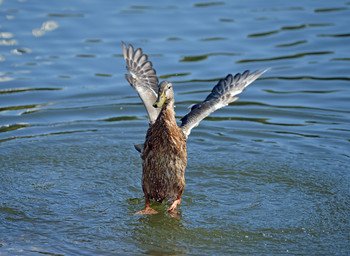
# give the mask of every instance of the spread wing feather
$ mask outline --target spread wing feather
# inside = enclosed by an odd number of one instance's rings
[[[237,73],[234,77],[230,74],[226,76],[226,78],[220,80],[203,102],[196,104],[192,106],[190,112],[181,119],[182,123],[181,128],[187,137],[193,128],[198,125],[200,121],[206,117],[211,113],[218,109],[228,105],[239,98],[234,96],[240,93],[244,90],[245,86],[246,87],[267,71],[267,69],[262,71],[258,70],[252,73],[248,70],[247,70],[241,74]]]
[[[153,124],[158,116],[161,109],[155,108],[151,105],[156,101],[159,84],[158,78],[152,64],[148,59],[147,55],[143,53],[141,47],[135,50],[131,44],[127,47],[124,42],[122,42],[124,58],[126,62],[126,67],[130,74],[125,74],[126,78],[132,87],[136,90],[144,105],[148,114],[151,124]]]

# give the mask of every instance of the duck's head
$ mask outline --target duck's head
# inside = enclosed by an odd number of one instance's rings
[[[173,88],[171,83],[167,81],[162,81],[159,86],[158,95],[156,102],[153,105],[153,107],[157,108],[161,108],[164,106],[168,105],[169,103],[173,105],[174,103],[174,93]]]

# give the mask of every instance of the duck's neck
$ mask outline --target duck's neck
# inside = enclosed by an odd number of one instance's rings
[[[170,101],[165,103],[162,109],[164,108],[172,110],[174,113],[174,100],[170,100]]]
[[[176,124],[175,113],[174,108],[174,104],[173,102],[169,102],[169,103],[163,106],[160,113],[158,118],[162,119],[164,121],[174,123]]]

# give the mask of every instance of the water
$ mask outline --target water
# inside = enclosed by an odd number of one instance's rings
[[[349,242],[349,156],[350,91],[349,60],[350,33],[347,20],[350,14],[350,1],[241,1],[197,2],[186,1],[168,2],[63,0],[44,4],[39,0],[4,1],[0,2],[0,255],[7,255],[215,255],[350,255]],[[143,48],[153,63],[160,77],[174,82],[176,102],[176,115],[180,118],[188,112],[187,107],[204,99],[218,79],[232,73],[271,67],[263,77],[247,88],[238,101],[214,113],[193,130],[188,141],[188,165],[186,175],[186,188],[177,218],[164,214],[167,205],[152,204],[161,213],[153,216],[134,216],[144,205],[141,184],[141,159],[132,145],[143,142],[147,126],[146,113],[139,99],[124,78],[125,64],[122,55],[121,40]]]

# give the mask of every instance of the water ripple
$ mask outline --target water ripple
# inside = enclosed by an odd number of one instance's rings
[[[236,63],[241,63],[256,62],[260,62],[273,61],[287,59],[301,58],[306,56],[315,55],[323,55],[334,54],[334,52],[332,51],[321,51],[317,52],[312,52],[300,53],[292,55],[281,56],[268,58],[256,59],[245,59],[236,61]]]
[[[340,7],[336,8],[329,8],[315,9],[314,12],[317,13],[329,12],[340,11],[348,10],[348,8],[346,7]]]
[[[180,62],[192,62],[201,61],[206,59],[210,56],[221,56],[219,55],[226,56],[235,56],[240,54],[234,53],[224,53],[220,52],[218,53],[211,53],[202,55],[190,56],[186,56],[181,59]]]
[[[74,13],[70,14],[66,13],[50,13],[46,15],[49,17],[65,18],[82,18],[86,16],[84,14]]]
[[[209,7],[219,5],[223,5],[227,4],[225,2],[217,1],[215,2],[199,3],[198,3],[193,6],[198,7]]]
[[[283,31],[296,30],[304,29],[308,28],[317,27],[321,27],[334,26],[334,24],[332,23],[316,23],[312,24],[304,24],[292,26],[284,26],[279,29],[265,32],[258,33],[248,34],[248,37],[260,37],[272,35]]]
[[[321,94],[328,93],[332,93],[339,92],[342,90],[326,90],[320,91],[316,90],[312,91],[303,90],[297,91],[280,91],[265,89],[264,91],[269,93],[280,94],[292,94],[309,93],[323,93]]]
[[[46,106],[50,105],[53,103],[49,103],[45,104],[38,104],[24,105],[12,106],[2,107],[0,108],[0,112],[10,111],[19,110],[24,110],[28,111],[28,109],[37,109]],[[26,113],[25,111],[24,113]]]
[[[273,79],[290,80],[302,80],[306,79],[317,80],[327,80],[325,81],[332,80],[339,80],[350,81],[350,77],[325,77],[307,76],[293,76],[289,77],[285,76],[271,76],[267,78],[269,79]],[[268,79],[266,78],[260,78],[263,79]]]
[[[0,95],[2,94],[6,94],[19,93],[33,91],[53,91],[62,90],[62,88],[16,88],[14,89],[8,89],[0,90]]]
[[[316,36],[321,37],[332,37],[336,38],[341,37],[349,37],[350,35],[350,33],[346,33],[342,34],[319,34]]]
[[[215,0],[191,2],[155,3],[101,0],[97,1],[73,0],[50,1],[47,5],[34,1],[0,1],[1,26],[0,39],[0,216],[0,253],[67,255],[145,255],[179,254],[202,255],[224,254],[239,255],[282,255],[286,254],[313,255],[346,255],[349,205],[349,81],[349,28],[346,22],[349,15],[349,0],[337,2],[323,1],[229,1]],[[160,79],[174,79],[177,121],[188,112],[187,106],[202,101],[221,77],[235,70],[255,69],[272,66],[271,70],[247,88],[236,102],[210,115],[194,129],[188,140],[187,187],[176,219],[164,213],[153,216],[134,216],[144,205],[141,183],[142,175],[141,160],[133,145],[143,142],[149,123],[143,104],[125,79],[125,66],[120,39],[142,48],[152,62]],[[163,212],[167,205],[154,203]]]
[[[6,132],[20,129],[28,127],[32,126],[31,125],[26,123],[20,123],[16,124],[8,125],[0,126],[0,133],[2,132]]]
[[[299,40],[291,43],[287,43],[281,44],[276,45],[276,47],[289,47],[298,45],[303,44],[309,42],[306,40]]]
[[[32,30],[32,34],[37,37],[43,36],[47,31],[52,31],[58,28],[59,26],[57,22],[55,21],[47,21],[42,24],[41,28]]]

